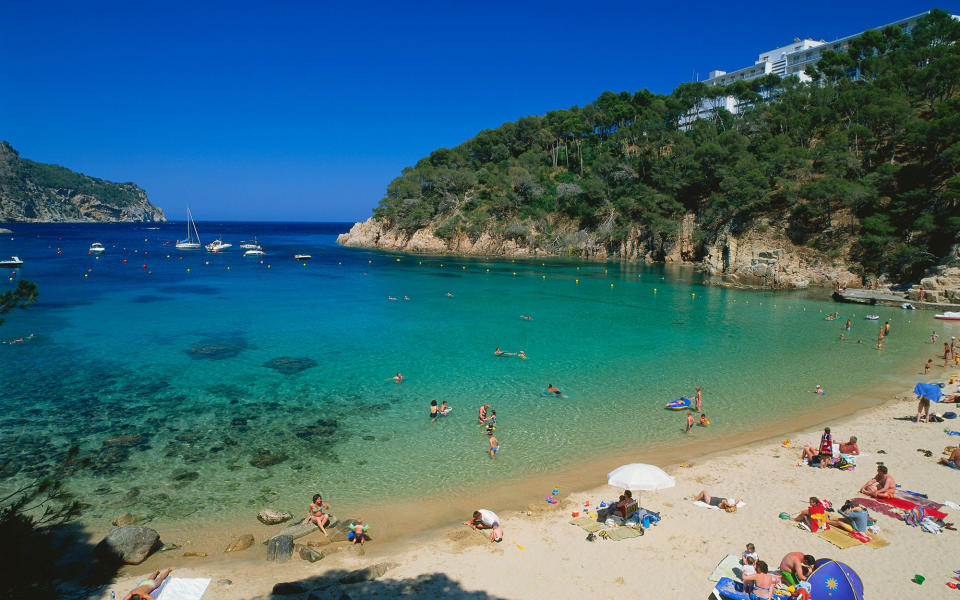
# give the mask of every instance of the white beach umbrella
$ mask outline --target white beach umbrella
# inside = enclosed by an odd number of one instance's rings
[[[639,463],[633,463],[619,467],[608,474],[608,484],[617,487],[633,491],[655,491],[675,487],[675,479],[658,467],[649,464]],[[640,500],[638,495],[637,502],[640,506]]]

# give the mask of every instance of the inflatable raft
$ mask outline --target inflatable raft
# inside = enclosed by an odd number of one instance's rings
[[[683,397],[671,402],[666,404],[665,408],[672,410],[683,410],[688,408],[692,405],[692,401],[690,399]]]

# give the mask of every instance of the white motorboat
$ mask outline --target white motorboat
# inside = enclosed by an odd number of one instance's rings
[[[308,254],[295,254],[294,257],[297,261],[302,261],[311,260],[312,256]]]
[[[105,252],[105,247],[99,242],[93,242],[89,248],[89,253],[94,254],[99,254]]]
[[[199,249],[201,244],[190,209],[187,206],[187,238],[183,240],[179,240],[175,245],[177,249],[182,249],[186,250],[193,249]]]
[[[261,249],[261,248],[256,238],[251,242],[249,241],[241,241],[240,248],[246,250]]]
[[[233,245],[222,241],[223,240],[219,238],[205,246],[206,250],[209,252],[217,253],[229,249]]]
[[[263,256],[266,254],[261,247],[257,246],[246,250],[243,254],[244,257],[251,256]]]
[[[945,312],[943,313],[934,315],[934,318],[941,320],[955,320],[960,321],[960,312]]]
[[[879,315],[871,314],[865,316],[865,319],[870,320],[879,320]]]
[[[22,266],[23,262],[20,258],[16,256],[12,256],[7,260],[0,260],[0,267],[8,268],[11,267],[15,268]]]

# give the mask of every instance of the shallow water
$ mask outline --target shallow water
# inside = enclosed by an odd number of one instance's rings
[[[750,431],[765,422],[810,412],[860,388],[884,382],[935,328],[948,338],[958,326],[934,321],[931,313],[835,304],[814,294],[753,292],[704,286],[693,269],[549,261],[486,261],[447,257],[414,257],[336,247],[334,240],[345,224],[197,223],[207,240],[220,233],[236,246],[221,256],[173,249],[183,225],[13,225],[16,235],[0,238],[0,256],[17,254],[27,262],[18,275],[39,283],[41,298],[32,308],[7,314],[0,340],[36,334],[23,343],[0,345],[5,392],[0,404],[0,489],[65,468],[70,488],[90,505],[85,518],[100,520],[125,509],[160,520],[212,516],[225,508],[247,509],[269,503],[298,508],[318,489],[341,506],[481,486],[551,469],[629,445],[661,449],[681,438],[686,414],[664,410],[664,403],[703,387],[704,409],[714,424],[693,434],[707,439]],[[475,414],[483,402],[496,409],[501,453],[492,462]],[[879,323],[863,320],[869,311],[892,323],[893,332],[882,352],[873,348]],[[261,260],[242,257],[238,242],[256,235],[269,255]],[[449,416],[430,422],[429,405],[434,398],[455,407]],[[838,340],[846,317],[863,345]],[[567,400],[541,396],[548,382],[565,389]],[[529,360],[492,355],[496,346],[510,352],[525,351]],[[93,240],[109,248],[99,259],[86,253]],[[300,250],[314,254],[311,263],[299,264],[291,256]],[[809,392],[820,382],[828,392],[822,398]],[[840,311],[841,321],[824,321],[824,313]],[[405,377],[400,385],[388,379],[399,370]]]

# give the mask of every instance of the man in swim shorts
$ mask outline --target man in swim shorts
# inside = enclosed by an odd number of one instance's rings
[[[861,488],[860,492],[874,498],[893,498],[896,487],[894,478],[888,474],[888,468],[883,464],[877,466],[877,475],[869,481]]]
[[[493,430],[488,432],[489,440],[489,451],[491,459],[495,458],[495,454],[499,449],[499,443],[497,439],[493,434]]]
[[[939,463],[950,467],[954,469],[960,470],[960,447],[953,449],[953,450],[948,458],[940,458]]]
[[[688,412],[687,415],[687,423],[685,433],[689,433],[691,431],[694,424],[694,418],[692,414],[693,413]]]
[[[806,555],[801,552],[791,552],[784,556],[779,567],[781,574],[782,581],[789,586],[793,586],[801,581],[806,580],[817,560],[811,555]]]
[[[858,444],[857,445],[858,440],[856,436],[850,436],[848,443],[839,443],[839,451],[841,454],[852,455],[856,456],[860,454]]]

